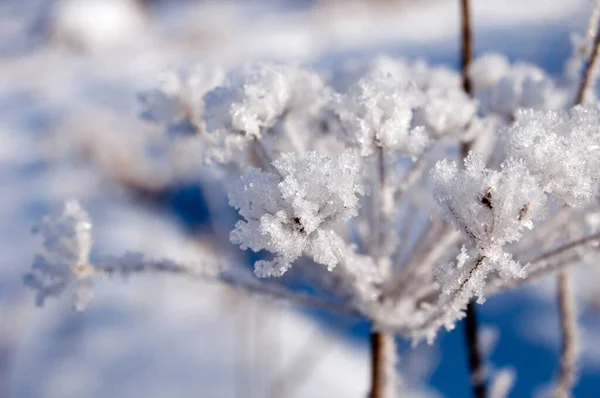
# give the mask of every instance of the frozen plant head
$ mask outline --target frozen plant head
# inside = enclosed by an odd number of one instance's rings
[[[157,123],[164,124],[166,132],[171,135],[186,135],[199,133],[199,129],[205,129],[202,120],[204,112],[204,96],[207,92],[220,84],[223,79],[223,73],[220,69],[204,65],[198,65],[188,70],[172,71],[166,71],[160,76],[158,89],[140,93],[139,97],[142,107],[141,118]]]
[[[476,95],[481,105],[481,110],[484,114],[493,113],[510,120],[519,108],[552,109],[559,107],[562,103],[563,97],[550,78],[539,68],[533,65],[524,63],[518,63],[511,65],[505,56],[496,54],[487,54],[473,61],[469,69],[469,74],[473,81]]]
[[[577,106],[569,112],[522,110],[517,113],[515,122],[507,131],[506,136],[508,156],[522,159],[527,168],[538,178],[544,191],[562,203],[574,206],[590,199],[596,190],[599,177],[600,157],[600,112],[596,106]]]
[[[207,125],[210,132],[223,128],[258,140],[268,130],[272,128],[284,117],[310,117],[315,115],[325,103],[328,93],[321,78],[314,71],[297,67],[263,64],[248,67],[230,74],[226,80],[225,84],[208,93],[206,98],[207,104]]]
[[[369,156],[376,152],[377,147],[407,155],[414,156],[419,155],[429,143],[429,139],[425,132],[423,127],[412,127],[413,110],[424,102],[423,93],[412,84],[406,82],[405,78],[391,73],[385,73],[379,70],[374,70],[355,84],[347,94],[336,96],[332,105],[342,125],[343,131],[342,139],[352,146],[359,148],[362,156]]]
[[[533,229],[533,221],[541,216],[545,208],[546,198],[536,178],[529,173],[523,162],[511,159],[506,160],[499,171],[487,169],[482,156],[470,153],[465,160],[465,168],[459,169],[455,163],[444,160],[437,163],[432,172],[435,199],[443,209],[446,217],[454,223],[473,244],[475,254],[469,256],[464,246],[456,263],[442,264],[436,270],[437,279],[444,294],[451,298],[450,313],[459,314],[463,307],[473,295],[478,295],[482,301],[486,277],[491,272],[496,272],[504,279],[526,277],[522,267],[512,259],[512,255],[504,251],[504,246],[521,238],[523,229]]]
[[[465,159],[465,169],[459,169],[455,163],[445,160],[438,162],[432,172],[435,199],[442,207],[447,217],[482,251],[491,246],[501,246],[519,239],[523,228],[533,228],[532,221],[540,215],[545,206],[546,198],[536,178],[530,174],[523,162],[511,159],[506,160],[499,171],[486,169],[483,156],[471,153]]]
[[[36,301],[41,305],[47,296],[57,296],[64,290],[74,287],[75,305],[77,309],[83,309],[92,296],[85,279],[95,271],[89,263],[89,258],[92,244],[91,223],[89,216],[77,201],[71,200],[66,203],[62,213],[45,217],[39,225],[33,231],[42,237],[42,250],[36,255],[32,273],[26,275],[25,280],[28,285],[37,291]]]
[[[425,126],[429,135],[437,139],[450,136],[454,138],[460,138],[465,135],[468,131],[469,124],[475,119],[477,111],[477,102],[469,97],[464,91],[456,88],[451,89],[431,88],[425,92],[425,101],[422,107],[418,108],[415,113],[415,124]]]
[[[314,251],[320,254],[313,259],[331,269],[338,264],[340,258],[330,244],[335,241],[327,232],[339,221],[345,221],[356,215],[359,204],[358,195],[364,195],[364,190],[361,184],[360,164],[358,156],[352,151],[345,151],[336,159],[331,159],[310,151],[303,159],[289,152],[273,163],[276,172],[266,172],[253,169],[242,177],[242,182],[229,196],[230,204],[237,209],[244,220],[239,221],[231,234],[231,241],[242,248],[257,251],[265,249],[277,255],[273,261],[260,261],[256,263],[256,273],[260,276],[281,276],[306,251]]]

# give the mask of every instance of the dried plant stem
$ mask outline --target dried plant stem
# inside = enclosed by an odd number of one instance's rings
[[[584,67],[582,80],[576,95],[575,104],[581,104],[586,102],[588,90],[595,85],[597,76],[597,61],[600,50],[600,23],[597,21],[590,21],[590,29],[595,23],[595,31],[593,34],[593,42],[590,55]],[[600,7],[600,2],[596,0],[592,15],[597,17],[598,13],[597,9]],[[588,36],[590,36],[592,32],[588,32]]]
[[[555,398],[564,398],[568,397],[575,382],[575,369],[578,357],[576,345],[577,325],[577,317],[575,311],[575,300],[572,292],[570,288],[571,270],[562,270],[557,277],[557,288],[561,335],[561,355],[560,370],[554,395]],[[592,48],[584,67],[583,76],[575,100],[575,104],[582,104],[586,102],[589,89],[595,86],[597,77],[596,66],[600,45],[600,24],[596,21],[591,20],[588,29],[588,36],[594,35],[593,40]],[[600,3],[597,0],[592,11],[592,16],[598,17],[597,9]],[[595,23],[595,29],[591,28]]]
[[[475,397],[480,398],[486,397],[486,393],[485,376],[482,362],[479,354],[477,318],[475,308],[474,309],[475,303],[472,301],[468,303],[466,311],[465,332],[466,341],[468,348],[468,360],[470,371],[471,380],[470,380]]]
[[[461,0],[461,61],[462,83],[464,91],[471,96],[472,92],[472,84],[468,72],[468,67],[472,60],[473,47],[471,19],[470,16],[471,11],[470,4],[470,0]]]
[[[396,363],[395,342],[393,334],[376,330],[372,330],[370,337],[371,357],[371,385],[370,398],[395,398],[395,388],[396,372],[395,367]],[[386,186],[386,161],[384,149],[380,147],[377,156],[377,171],[379,183],[379,188],[373,200],[373,218],[371,222],[373,233],[372,240],[371,253],[385,279],[389,276],[390,271],[382,260],[382,251],[385,236],[383,234],[386,220],[384,212],[384,198]]]
[[[220,286],[230,288],[234,290],[266,297],[277,300],[281,300],[324,310],[332,313],[356,317],[360,317],[359,313],[348,307],[322,299],[318,297],[287,289],[280,285],[258,282],[254,279],[223,272],[205,271],[182,265],[166,260],[151,260],[140,258],[126,258],[127,267],[119,264],[125,262],[112,258],[107,259],[100,264],[93,265],[93,273],[99,276],[105,275],[110,276],[120,275],[127,277],[134,274],[163,273],[188,277],[199,280],[205,283],[210,283]]]
[[[390,333],[379,331],[373,331],[370,336],[371,352],[371,387],[370,398],[391,398],[395,397],[395,379],[396,349],[394,335]]]
[[[374,190],[372,199],[371,240],[370,254],[380,268],[382,267],[381,260],[385,226],[384,202],[384,198],[386,186],[386,162],[384,149],[379,146],[377,153],[375,165],[378,183],[378,189]],[[382,273],[387,270],[381,269]]]
[[[548,265],[548,262],[566,253],[571,250],[579,248],[586,244],[591,243],[600,239],[600,233],[595,233],[575,240],[543,253],[528,261],[529,265],[527,269],[528,276],[524,279],[511,280],[509,281],[489,284],[485,291],[486,295],[491,295],[529,283],[551,274],[559,270],[563,270],[568,267],[573,265],[579,257],[578,252],[565,258],[561,258],[558,262]]]
[[[556,398],[565,398],[569,397],[576,378],[576,366],[578,357],[577,338],[577,319],[574,296],[571,290],[571,279],[569,270],[564,270],[558,275],[557,280],[558,302],[560,318],[561,338],[562,342],[561,349],[561,359],[559,375],[553,397]]]
[[[465,326],[465,336],[468,353],[470,372],[470,380],[475,397],[480,398],[486,398],[486,388],[481,359],[478,347],[478,336],[477,317],[475,305],[472,301],[467,304]],[[472,60],[473,48],[473,39],[471,21],[471,13],[470,0],[461,0],[461,64],[462,85],[465,92],[471,97],[473,93],[472,88],[472,83],[468,71],[469,66]],[[461,152],[462,158],[466,157],[472,146],[472,142],[466,142],[461,145]]]
[[[524,252],[547,249],[555,240],[555,239],[563,230],[564,225],[569,222],[575,222],[574,217],[577,217],[573,212],[571,207],[563,206],[562,208],[546,220],[538,229],[537,234],[530,234],[519,242],[520,247],[519,251]]]
[[[421,288],[422,275],[427,275],[431,269],[442,257],[448,253],[448,249],[459,241],[461,237],[461,233],[452,226],[446,226],[442,231],[432,235],[432,237],[422,251],[411,253],[407,265],[400,271],[395,279],[386,289],[389,297],[396,297],[412,293],[415,288]]]
[[[394,195],[394,199],[397,203],[403,198],[404,194],[410,190],[420,179],[423,175],[427,169],[427,167],[430,163],[431,156],[428,155],[432,152],[431,147],[427,152],[418,157],[417,159],[406,172],[402,178]]]
[[[600,239],[600,232],[592,234],[586,236],[572,241],[557,247],[549,251],[543,253],[528,261],[532,265],[536,264],[541,263],[565,252],[566,251],[579,247],[589,242],[595,241]],[[532,273],[531,266],[529,272]]]

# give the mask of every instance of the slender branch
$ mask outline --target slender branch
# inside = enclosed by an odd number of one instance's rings
[[[469,301],[467,305],[465,325],[465,331],[466,345],[468,352],[470,371],[470,380],[475,397],[480,398],[486,398],[486,389],[482,366],[482,362],[477,342],[478,340],[478,330],[476,309],[473,301]],[[462,79],[462,85],[464,90],[469,96],[473,96],[472,84],[468,71],[472,59],[473,47],[473,39],[471,21],[471,13],[470,0],[461,0],[461,7],[462,61],[461,65]],[[461,145],[461,152],[462,158],[466,157],[472,146],[472,142],[466,142]]]
[[[430,153],[432,152],[432,148],[429,148],[426,153],[421,154],[411,166],[404,174],[402,177],[402,181],[398,185],[397,189],[394,193],[394,199],[397,203],[401,200],[405,193],[409,191],[414,184],[418,182],[424,173],[426,171],[430,161]]]
[[[569,258],[549,265],[546,263],[564,254],[569,251],[600,239],[600,232],[598,232],[573,241],[569,242],[537,256],[528,261],[529,265],[527,269],[528,274],[526,278],[507,281],[500,281],[489,285],[486,289],[486,295],[496,294],[500,292],[520,286],[526,283],[532,282],[560,269],[564,269],[572,265],[580,255],[569,256]]]
[[[118,274],[128,276],[132,274],[155,273],[164,273],[187,276],[207,282],[245,292],[251,294],[255,294],[324,310],[336,314],[361,317],[359,313],[352,309],[305,293],[289,290],[279,285],[260,282],[250,278],[246,278],[222,271],[208,271],[198,270],[166,260],[148,260],[138,255],[130,254],[122,258],[113,258],[108,262],[93,266],[94,274],[112,276]]]
[[[461,61],[462,83],[463,89],[467,94],[472,95],[472,83],[468,73],[468,68],[472,60],[473,46],[472,33],[470,0],[461,0]]]
[[[381,254],[381,248],[383,244],[383,224],[384,220],[383,209],[383,197],[386,183],[385,162],[385,155],[383,147],[379,147],[377,153],[377,173],[379,182],[379,186],[375,196],[373,199],[373,236],[371,237],[373,245],[371,249],[371,255],[378,261]]]
[[[544,264],[544,266],[536,267],[535,271],[531,272],[523,279],[513,279],[509,281],[504,281],[500,280],[487,285],[485,289],[485,295],[489,296],[493,295],[528,284],[533,283],[544,277],[556,274],[557,272],[568,269],[574,266],[575,264],[581,257],[577,254],[572,254],[572,255],[562,258],[558,261],[548,264]]]
[[[378,182],[378,188],[373,192],[372,205],[372,221],[371,219],[372,231],[370,253],[381,270],[381,264],[380,260],[382,253],[384,234],[384,200],[386,180],[385,154],[383,147],[379,147],[377,153],[375,166]]]
[[[576,305],[573,294],[571,290],[571,279],[569,270],[564,270],[559,274],[557,279],[558,301],[560,320],[560,328],[562,333],[561,358],[560,368],[558,380],[553,395],[554,398],[568,398],[576,380],[576,366],[578,357],[577,338],[578,334],[577,329],[577,324]]]
[[[371,385],[370,398],[393,398],[395,395],[395,382],[396,376],[395,371],[396,357],[395,352],[396,348],[394,339],[394,335],[387,332],[373,330],[370,335],[371,357]],[[388,278],[390,271],[382,260],[384,241],[384,224],[386,220],[384,208],[384,198],[386,186],[386,163],[384,148],[379,146],[376,162],[379,186],[373,199],[372,230],[370,253],[376,263],[379,270],[384,278]]]
[[[550,217],[544,221],[544,223],[536,228],[538,233],[534,234],[529,234],[519,241],[519,251],[524,253],[539,250],[546,250],[554,242],[560,231],[563,231],[566,223],[577,223],[580,221],[576,214],[573,213],[573,208],[565,205]]]
[[[421,287],[421,283],[419,278],[423,275],[431,275],[430,270],[442,257],[447,254],[450,247],[458,242],[461,237],[461,233],[452,226],[446,226],[442,231],[433,235],[422,251],[410,253],[410,260],[406,265],[386,288],[386,297],[398,297],[404,295],[410,295],[413,291],[412,287]]]
[[[478,332],[477,315],[474,307],[475,303],[471,300],[467,306],[466,312],[465,331],[465,335],[468,353],[468,360],[470,371],[470,378],[474,396],[478,398],[486,398],[486,393],[485,376],[482,362],[479,354],[478,337]]]
[[[592,241],[600,239],[600,232],[599,232],[580,238],[557,247],[556,248],[541,254],[535,257],[528,261],[531,265],[541,263],[576,247],[581,246]]]
[[[370,398],[393,398],[395,395],[395,379],[396,349],[394,335],[386,332],[377,331],[373,331],[370,336],[371,354],[371,387]]]
[[[599,53],[600,53],[600,25],[597,19],[598,13],[598,9],[600,6],[600,2],[597,1],[592,12],[592,17],[596,16],[596,21],[590,21],[590,29],[595,22],[595,31],[593,34],[593,42],[591,52],[584,67],[582,79],[575,98],[575,104],[580,104],[585,103],[587,99],[586,97],[589,90],[595,84],[596,70],[596,65]],[[592,33],[588,31],[588,37]]]

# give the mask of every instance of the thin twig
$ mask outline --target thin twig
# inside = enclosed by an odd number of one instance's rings
[[[472,60],[473,47],[472,32],[470,13],[471,10],[470,5],[470,0],[461,0],[461,61],[462,83],[463,89],[467,94],[472,95],[472,83],[468,73],[468,68]]]
[[[489,285],[486,289],[486,295],[496,294],[506,290],[510,289],[532,282],[550,274],[560,269],[566,268],[572,265],[579,256],[568,257],[568,261],[561,261],[547,266],[547,262],[571,250],[582,246],[586,244],[600,239],[600,232],[598,232],[564,244],[541,254],[529,260],[527,270],[527,277],[524,279],[518,279],[507,281],[501,281]]]
[[[358,312],[345,306],[322,299],[315,296],[286,289],[285,287],[276,284],[259,282],[253,279],[235,275],[224,271],[218,272],[205,272],[181,265],[168,260],[149,260],[137,255],[131,254],[121,259],[112,258],[100,265],[94,265],[94,270],[97,274],[110,276],[118,274],[128,276],[132,274],[155,273],[166,273],[178,275],[183,275],[218,285],[231,288],[237,291],[243,291],[250,294],[255,294],[324,310],[336,314],[361,317]]]
[[[394,194],[394,198],[395,202],[399,202],[403,198],[404,194],[410,190],[416,182],[418,182],[423,175],[426,170],[431,158],[430,153],[434,150],[430,148],[424,153],[422,153],[404,174],[402,177],[402,181],[400,181]]]
[[[474,307],[475,303],[471,300],[467,306],[466,312],[465,329],[465,335],[468,353],[468,360],[470,371],[472,389],[475,397],[480,398],[486,397],[486,393],[485,376],[482,362],[479,353],[478,338],[477,315]]]
[[[557,277],[558,302],[560,318],[561,340],[561,359],[559,376],[553,395],[554,398],[568,398],[576,379],[576,366],[578,357],[577,338],[578,334],[577,329],[577,324],[576,305],[571,287],[571,279],[569,270],[564,270]]]
[[[373,193],[372,203],[371,226],[372,224],[370,253],[377,265],[381,269],[382,265],[380,261],[382,251],[384,236],[384,226],[385,220],[383,208],[384,208],[384,200],[386,181],[386,174],[385,153],[383,147],[379,147],[375,161],[375,171],[377,175],[378,187]]]
[[[535,257],[528,261],[531,265],[541,263],[562,253],[592,241],[600,239],[600,232],[598,232],[593,234],[580,238],[557,247],[556,248],[543,253]]]
[[[580,104],[585,103],[587,99],[586,97],[588,92],[592,85],[595,85],[596,66],[598,55],[600,52],[600,24],[595,20],[596,26],[591,53],[584,66],[583,75],[575,100],[575,104]],[[592,15],[597,14],[596,10],[599,6],[600,2],[596,1]],[[590,21],[590,25],[592,25],[593,21]]]
[[[442,257],[448,253],[448,249],[459,241],[461,234],[452,226],[446,226],[443,230],[438,233],[434,234],[430,241],[425,247],[426,250],[419,252],[414,252],[408,257],[411,259],[386,288],[386,296],[392,298],[406,295],[410,295],[413,291],[412,286],[422,286],[420,277],[423,275],[431,275],[430,270]]]
[[[580,221],[573,212],[573,208],[566,205],[562,207],[544,222],[543,224],[535,228],[538,230],[536,234],[530,234],[519,241],[519,251],[523,253],[538,250],[546,250],[554,242],[556,237],[563,231],[566,223],[577,223]]]
[[[486,398],[486,387],[482,367],[482,362],[477,342],[478,338],[477,316],[474,303],[471,300],[467,305],[465,325],[466,323],[465,331],[466,345],[468,352],[470,371],[470,380],[474,394],[478,398]],[[461,44],[462,57],[461,58],[462,85],[464,90],[469,96],[473,96],[472,83],[469,74],[469,67],[472,60],[473,46],[473,39],[471,21],[471,13],[470,0],[461,0],[461,33],[462,37]],[[473,142],[466,142],[461,144],[461,154],[463,159],[467,156],[472,146]]]

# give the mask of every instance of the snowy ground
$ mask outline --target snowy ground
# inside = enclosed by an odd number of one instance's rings
[[[368,382],[368,357],[364,326],[345,319],[331,319],[285,304],[269,303],[204,284],[174,277],[147,276],[126,281],[109,280],[95,286],[95,299],[86,313],[72,312],[67,297],[38,308],[20,280],[29,267],[37,244],[29,231],[42,215],[74,196],[86,203],[95,222],[96,245],[109,254],[132,250],[189,261],[206,256],[208,251],[237,250],[233,247],[213,246],[214,241],[225,236],[234,219],[218,188],[205,197],[214,225],[212,230],[202,229],[194,236],[173,214],[173,198],[161,202],[167,206],[142,206],[117,184],[124,178],[151,184],[187,168],[184,164],[167,170],[159,164],[139,164],[141,145],[158,132],[137,118],[136,92],[151,88],[162,70],[198,62],[232,64],[263,59],[315,64],[324,70],[384,53],[456,65],[458,48],[458,11],[455,1],[381,2],[237,2],[155,1],[147,10],[123,6],[127,1],[79,1],[6,0],[0,4],[0,218],[0,397],[364,397]],[[477,52],[504,51],[512,58],[534,62],[559,75],[569,49],[569,32],[583,30],[590,2],[585,0],[473,1]],[[499,342],[492,359],[497,366],[514,365],[519,372],[514,396],[529,396],[553,377],[557,336],[547,332],[555,322],[551,294],[533,294],[528,289],[491,300],[482,310],[484,321],[499,325]],[[443,336],[435,347],[402,348],[401,363],[411,398],[417,394],[464,396],[467,385],[460,331]],[[590,396],[599,389],[600,353],[595,345],[588,345],[579,396]],[[520,347],[538,353],[545,363],[532,371],[524,355],[510,355]],[[596,314],[585,310],[591,342],[600,329]],[[186,181],[210,183],[202,172],[184,172]],[[73,151],[85,154],[74,160]]]

